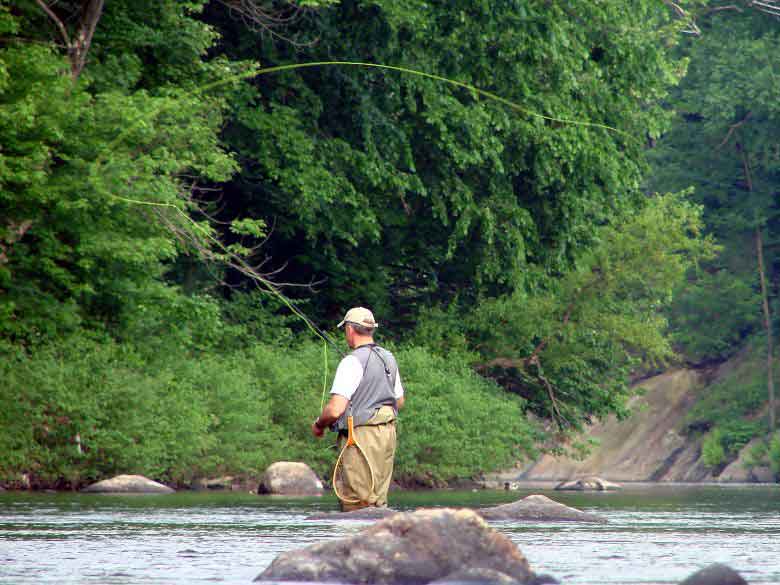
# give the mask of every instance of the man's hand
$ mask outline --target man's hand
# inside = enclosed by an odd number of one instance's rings
[[[321,438],[327,428],[338,420],[347,407],[349,403],[348,399],[340,395],[333,394],[328,402],[323,409],[322,412],[312,425],[312,434],[316,437]]]

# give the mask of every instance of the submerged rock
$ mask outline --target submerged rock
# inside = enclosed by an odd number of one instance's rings
[[[140,475],[120,475],[113,478],[97,482],[86,487],[81,490],[82,492],[93,493],[134,493],[157,494],[165,494],[174,493],[174,489]]]
[[[776,478],[774,473],[769,467],[765,467],[759,466],[751,469],[750,474],[750,480],[754,482],[763,483],[774,483]]]
[[[613,483],[596,476],[590,476],[583,478],[564,481],[558,484],[554,489],[557,490],[580,491],[600,491],[617,490],[622,489],[622,486],[616,483]]]
[[[572,521],[583,522],[606,523],[606,519],[600,516],[582,511],[562,504],[542,495],[532,495],[515,502],[476,510],[482,517],[488,520]]]
[[[522,583],[506,574],[492,569],[480,569],[467,569],[455,572],[443,578],[430,582],[429,585],[519,585]],[[545,575],[533,577],[527,585],[533,585],[558,584],[559,582],[551,576]]]
[[[680,585],[747,585],[747,582],[735,571],[726,565],[718,563],[715,563],[704,568],[685,579]]]
[[[193,481],[190,488],[197,491],[218,490],[232,490],[234,479],[232,476],[223,476],[225,477],[211,478],[200,478]]]
[[[503,579],[502,574],[510,581],[491,581],[502,585],[535,583],[535,576],[523,554],[509,538],[488,526],[486,522],[471,510],[423,509],[412,513],[397,513],[372,525],[353,536],[313,545],[300,550],[281,553],[255,581],[275,581],[365,583],[380,585],[423,585],[452,576],[457,580],[460,572],[467,570],[491,570],[493,578]]]
[[[398,513],[397,511],[386,507],[378,507],[371,506],[347,512],[326,512],[312,515],[306,518],[306,520],[373,520],[382,519]]]
[[[282,461],[271,464],[265,471],[258,487],[258,493],[263,494],[296,495],[321,495],[323,491],[323,484],[309,466],[301,462],[290,462]]]

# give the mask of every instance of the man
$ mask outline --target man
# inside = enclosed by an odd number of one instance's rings
[[[395,358],[390,352],[376,345],[373,339],[374,331],[378,326],[371,311],[361,306],[349,310],[338,327],[344,326],[345,339],[352,353],[341,360],[336,372],[329,401],[312,425],[312,433],[319,439],[328,427],[339,433],[339,450],[347,440],[347,416],[353,415],[355,439],[371,465],[367,467],[354,448],[347,449],[343,459],[343,486],[339,489],[345,499],[356,503],[341,501],[342,511],[348,511],[369,506],[386,506],[388,489],[391,481],[396,443],[395,422],[398,410],[403,406],[405,398]]]

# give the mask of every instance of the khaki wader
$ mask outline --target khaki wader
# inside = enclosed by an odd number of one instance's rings
[[[339,491],[347,500],[361,500],[357,503],[341,502],[342,511],[349,511],[369,506],[386,506],[388,492],[392,476],[396,441],[396,414],[391,406],[382,406],[366,424],[354,428],[354,438],[370,463],[370,470],[357,448],[351,447],[344,453],[342,460],[342,471]],[[339,434],[338,449],[342,450],[347,438],[344,434]],[[371,468],[373,472],[373,491],[372,486]]]

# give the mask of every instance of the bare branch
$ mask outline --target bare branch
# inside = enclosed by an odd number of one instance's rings
[[[48,4],[43,0],[36,0],[36,3],[56,26],[65,45],[71,64],[71,75],[75,82],[86,64],[87,57],[98,22],[101,18],[105,0],[82,0],[82,12],[78,28],[73,37],[70,35],[64,22],[51,8],[56,3]]]
[[[71,44],[67,29],[61,19],[53,12],[48,4],[42,0],[36,0],[36,2],[50,19],[56,26],[66,46],[70,47]]]
[[[715,150],[718,150],[727,144],[734,132],[748,121],[752,115],[752,112],[749,111],[744,118],[740,121],[730,126],[728,131],[726,135],[722,141]]]
[[[757,0],[753,0],[747,3],[749,7],[756,7],[760,11],[775,16],[780,16],[780,5],[774,0],[767,0],[761,1]]]
[[[251,30],[265,32],[296,47],[306,47],[314,45],[318,40],[302,43],[281,34],[277,29],[292,24],[303,14],[305,9],[299,6],[290,4],[290,9],[272,11],[261,6],[257,0],[217,0],[228,8],[229,12],[237,14],[245,25]]]
[[[715,7],[708,10],[705,14],[709,15],[710,14],[725,11],[731,10],[739,12],[743,12],[743,10],[740,6],[733,4],[729,5]]]
[[[680,6],[672,0],[663,0],[663,3],[670,7],[676,14],[679,18],[687,21],[688,29],[681,31],[686,34],[692,34],[696,36],[700,36],[701,32],[692,16],[691,16]]]

